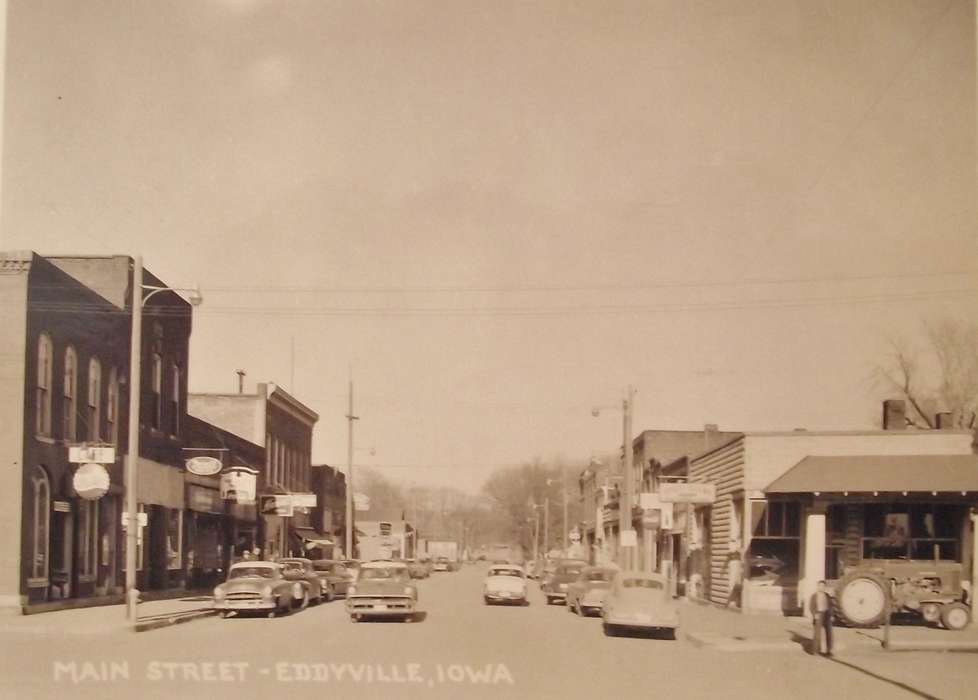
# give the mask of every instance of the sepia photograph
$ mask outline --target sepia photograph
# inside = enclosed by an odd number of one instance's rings
[[[978,697],[978,174],[978,11],[975,0],[0,0],[0,432],[0,568],[0,698],[49,700],[318,698],[455,700],[645,698],[960,700]]]

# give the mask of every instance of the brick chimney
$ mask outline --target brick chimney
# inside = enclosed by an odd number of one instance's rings
[[[906,408],[904,400],[885,400],[883,403],[883,409],[882,426],[883,430],[904,430],[906,427]]]
[[[940,412],[936,414],[935,421],[935,427],[939,430],[953,430],[955,427],[953,421],[953,414],[950,412]]]

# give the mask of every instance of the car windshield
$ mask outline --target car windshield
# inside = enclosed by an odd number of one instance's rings
[[[379,580],[396,579],[403,576],[403,570],[394,568],[367,568],[361,570],[360,575],[361,580]]]
[[[662,590],[663,586],[661,582],[656,580],[643,578],[632,578],[623,580],[622,585],[625,588],[643,588],[657,590]]]
[[[574,567],[567,566],[558,568],[557,573],[560,575],[564,575],[579,576],[582,570],[582,567]]]
[[[235,567],[230,570],[229,579],[242,578],[274,578],[274,569],[270,567]]]
[[[498,568],[490,570],[490,576],[508,576],[521,577],[522,575],[519,570],[510,568]]]
[[[318,562],[313,562],[313,566],[314,570],[319,571],[329,571],[333,570],[334,566],[331,562],[320,562],[316,561]]]
[[[304,571],[304,566],[298,562],[282,562],[282,564],[284,571],[289,573],[300,572]]]
[[[609,572],[597,571],[591,571],[586,574],[586,579],[589,581],[595,581],[599,582],[604,581],[608,581],[612,578]]]

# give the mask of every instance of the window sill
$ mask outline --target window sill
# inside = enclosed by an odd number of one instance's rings
[[[57,444],[57,440],[52,437],[43,435],[35,434],[35,439],[39,442],[46,444],[50,444],[52,445]]]

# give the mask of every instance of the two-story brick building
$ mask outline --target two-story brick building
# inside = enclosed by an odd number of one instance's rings
[[[128,433],[129,356],[133,291],[133,260],[126,256],[41,256],[30,251],[0,254],[0,310],[3,320],[0,381],[5,389],[0,407],[0,458],[9,468],[0,476],[4,503],[0,511],[0,550],[11,553],[17,563],[0,572],[0,603],[7,607],[32,607],[116,599],[122,591],[125,556],[121,522],[124,489],[123,470]],[[183,585],[182,517],[185,501],[181,470],[191,306],[174,292],[162,292],[147,300],[143,327],[138,502],[148,524],[141,532],[137,579],[140,589],[164,588]],[[78,465],[69,462],[69,447],[84,444],[114,447],[114,462],[104,465],[108,475],[108,491],[98,499],[81,498],[73,484]],[[166,287],[163,282],[145,270],[140,285]]]

